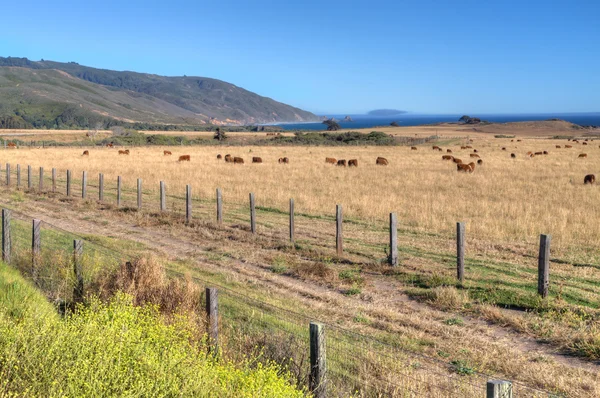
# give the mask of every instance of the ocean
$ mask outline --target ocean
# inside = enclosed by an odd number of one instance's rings
[[[348,115],[354,120],[351,122],[342,121],[346,115],[326,115],[329,117],[334,117],[343,129],[349,129],[372,128],[383,126],[389,126],[391,122],[395,121],[401,126],[412,126],[448,122],[457,122],[462,115],[436,115],[414,114],[407,113],[395,116],[377,117],[366,115]],[[491,122],[503,123],[525,121],[534,121],[545,120],[553,118],[564,120],[581,125],[591,125],[600,126],[600,112],[596,113],[573,113],[551,114],[473,114],[468,116],[476,117]],[[284,123],[276,125],[288,130],[325,130],[325,125],[320,122],[311,122],[309,123]]]

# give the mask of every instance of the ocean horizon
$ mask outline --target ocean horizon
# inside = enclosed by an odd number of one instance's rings
[[[359,115],[348,114],[342,115],[328,115],[326,116],[336,118],[342,129],[358,129],[382,127],[388,127],[392,122],[396,122],[401,126],[413,126],[453,122],[457,122],[464,114],[416,114],[406,113],[393,116],[377,117],[365,114]],[[470,114],[471,117],[477,117],[488,122],[501,123],[532,121],[541,121],[551,119],[559,119],[583,126],[600,126],[600,112],[590,112],[588,113],[559,113],[537,114]],[[281,127],[286,130],[325,130],[326,126],[321,122],[291,122],[287,123],[274,123],[269,125]],[[342,120],[348,115],[354,120],[350,122]]]

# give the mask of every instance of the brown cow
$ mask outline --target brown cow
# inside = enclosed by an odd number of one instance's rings
[[[358,160],[356,159],[350,159],[348,162],[348,166],[351,167],[353,166],[356,167],[358,166]]]
[[[475,167],[475,163],[471,162],[472,163],[466,164],[461,163],[457,164],[457,171],[462,172],[467,172],[471,173],[473,172]]]
[[[129,150],[119,150],[118,153],[120,155],[129,155]]]
[[[469,149],[473,149],[473,147],[469,145],[468,145],[464,148]]]
[[[556,148],[559,149],[562,147],[560,145],[556,145]]]
[[[334,158],[326,157],[326,163],[332,164],[336,164],[337,160]]]
[[[478,154],[472,153],[470,155],[471,158],[479,158],[480,156]]]
[[[439,150],[442,149],[438,146],[433,146],[432,149],[435,150]]]
[[[588,143],[587,142],[583,142],[583,145],[588,145]]]
[[[106,144],[106,147],[111,148],[114,146],[113,143],[110,143]]]
[[[239,157],[234,157],[233,159],[233,163],[236,164],[244,164],[244,162],[243,158]]]
[[[218,160],[222,159],[222,155],[220,154],[218,154],[217,157]]]
[[[387,165],[389,164],[387,159],[382,157],[378,157],[376,160],[376,165]]]
[[[164,156],[168,156],[172,155],[172,152],[167,150],[165,150],[163,151],[164,155]]]
[[[415,146],[411,147],[411,150],[417,150],[417,147],[413,147]]]
[[[500,148],[504,151],[506,151],[506,147],[504,147]]]
[[[511,158],[514,158],[512,159],[516,158],[516,154],[512,153],[511,154]]]
[[[280,157],[278,161],[279,163],[288,164],[289,162],[289,158],[285,157],[281,158]]]
[[[570,145],[565,145],[565,148],[572,148],[572,146]]]
[[[178,160],[179,162],[184,161],[191,161],[191,159],[190,155],[181,155]]]
[[[262,158],[260,157],[253,157],[252,159],[252,163],[262,163]]]
[[[226,162],[232,163],[233,162],[233,158],[230,154],[226,154],[224,158]]]
[[[583,153],[582,153],[577,157],[582,158],[587,158],[587,154]]]
[[[453,160],[454,158],[453,156],[449,155],[443,155],[442,158],[442,160]]]
[[[476,149],[473,150],[474,153],[478,153],[478,150]]]
[[[523,140],[519,139],[518,138],[517,142],[521,142]]]
[[[587,184],[594,184],[596,179],[594,174],[589,174],[584,177],[584,185]]]
[[[445,151],[448,153],[452,153],[452,150],[448,149]]]
[[[452,159],[454,163],[461,164],[463,163],[461,159],[456,158],[452,157],[454,158]]]
[[[543,152],[535,152],[535,154],[536,156],[543,155]]]
[[[478,165],[482,165],[483,164],[483,160],[482,159],[478,159],[477,163]]]
[[[87,150],[83,151],[82,157],[83,156],[89,156],[89,152],[90,151]]]
[[[341,166],[346,167],[346,161],[347,160],[341,159],[337,161],[337,166]]]
[[[549,154],[548,151],[543,151],[543,155],[548,155]]]
[[[460,149],[462,150],[463,149],[467,149],[466,146],[461,146]]]

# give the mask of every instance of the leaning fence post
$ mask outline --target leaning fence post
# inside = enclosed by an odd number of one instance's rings
[[[10,227],[11,221],[11,211],[7,209],[2,209],[2,259],[5,263],[9,264],[11,260],[11,231]]]
[[[52,168],[52,192],[55,193],[56,191],[56,175],[57,177],[56,169],[54,168]]]
[[[326,359],[324,326],[322,324],[311,322],[310,325],[310,363],[309,386],[309,390],[315,398],[322,398],[326,397],[326,386],[327,382],[326,377]]]
[[[223,213],[222,204],[223,206],[222,199],[222,192],[220,188],[217,188],[216,192],[217,206],[217,222],[220,226],[221,225],[223,221]]]
[[[463,283],[464,279],[464,254],[465,232],[465,226],[464,222],[458,222],[457,225],[457,277],[461,284]]]
[[[85,171],[83,171],[82,176],[82,199],[86,199],[87,189],[87,172]]]
[[[27,171],[28,189],[31,190],[32,188],[32,169],[30,165],[28,165]]]
[[[294,244],[295,238],[295,230],[294,209],[294,200],[292,197],[289,202],[289,234],[290,242]]]
[[[546,298],[548,294],[549,284],[549,272],[550,250],[550,246],[551,236],[542,234],[540,237],[540,243],[538,263],[538,294],[545,298]]]
[[[338,256],[342,256],[343,252],[343,238],[342,225],[343,221],[342,214],[342,206],[340,205],[336,205],[336,251]]]
[[[103,173],[99,173],[99,201],[103,201],[104,199],[104,178]]]
[[[160,210],[161,212],[165,212],[166,210],[166,192],[165,183],[164,181],[160,181],[159,187],[160,189]]]
[[[77,303],[83,301],[84,291],[84,285],[82,267],[81,261],[83,253],[83,240],[74,240],[73,243],[74,252],[73,253],[74,270],[75,278],[75,284],[73,294],[73,301]]]
[[[11,176],[10,169],[10,165],[8,162],[6,165],[6,185],[9,186],[10,186],[10,174]]]
[[[488,380],[486,388],[486,398],[513,398],[512,388],[512,384],[510,381],[498,380]]]
[[[121,190],[122,180],[121,176],[118,176],[117,179],[117,207],[120,207],[121,203]]]
[[[138,178],[137,181],[137,207],[141,212],[142,206],[142,179]]]
[[[186,224],[187,224],[191,223],[192,217],[192,200],[191,185],[187,184],[186,187]]]
[[[67,196],[71,196],[71,171],[69,170],[67,170],[67,174],[66,189]]]
[[[38,261],[41,251],[41,238],[40,236],[41,220],[33,219],[32,226],[32,276],[35,281],[37,274],[37,267]]]
[[[208,325],[207,329],[208,333],[209,342],[208,347],[209,353],[217,354],[218,352],[218,292],[216,288],[206,288],[205,292],[206,300],[206,309]]]
[[[43,179],[44,173],[44,169],[45,168],[41,167],[39,169],[39,192],[43,192],[44,186]]]
[[[17,176],[16,175],[17,183],[17,188],[20,188],[21,182],[21,169],[20,164],[17,164],[16,168],[16,172]]]
[[[398,256],[397,233],[397,217],[396,213],[390,213],[390,248],[389,261],[389,265],[394,266],[398,266]]]
[[[250,205],[251,231],[254,235],[256,232],[256,220],[255,201],[255,197],[254,193],[250,193],[249,195]]]

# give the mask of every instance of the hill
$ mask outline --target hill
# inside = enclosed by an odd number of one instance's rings
[[[319,121],[318,117],[311,113],[256,94],[227,82],[203,77],[168,77],[135,72],[98,69],[77,64],[48,61],[35,62],[24,58],[0,58],[0,128],[50,128],[91,127],[100,122],[106,127],[116,124],[133,123],[158,124],[200,125],[249,124],[299,121]]]

